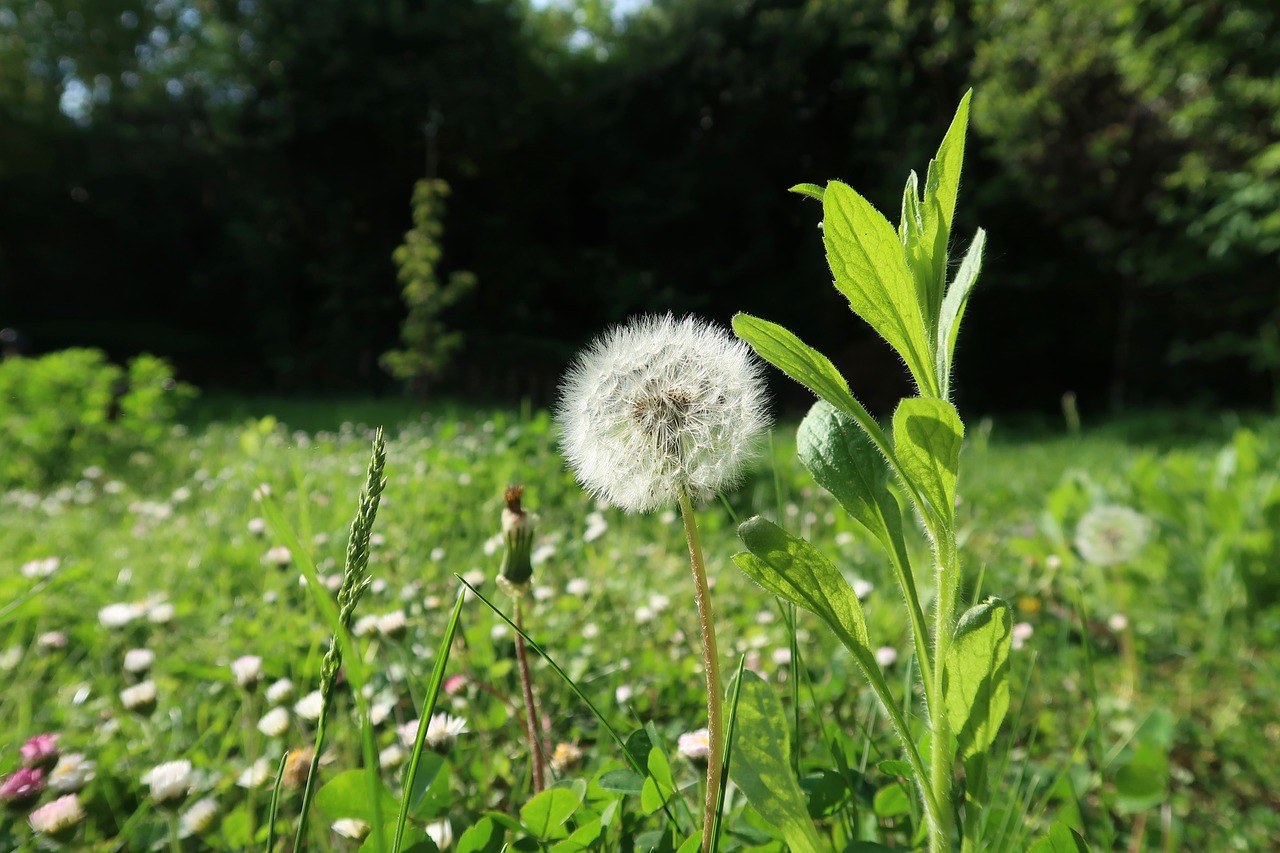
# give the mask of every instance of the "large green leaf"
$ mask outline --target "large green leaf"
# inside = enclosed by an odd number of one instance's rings
[[[751,670],[743,670],[740,687],[729,774],[759,815],[778,828],[793,853],[817,853],[825,849],[809,815],[806,802],[790,763],[789,723],[781,703],[770,686]]]
[[[889,483],[889,469],[882,454],[855,422],[821,399],[812,406],[797,432],[797,455],[818,484],[835,496],[847,512],[877,538],[889,553],[905,555],[901,510]]]
[[[965,255],[954,279],[948,289],[942,305],[937,328],[937,345],[938,375],[943,387],[942,398],[948,395],[952,361],[960,324],[970,292],[976,282],[981,266],[985,242],[985,231],[979,228]]]
[[[931,246],[926,244],[924,232],[924,222],[921,206],[917,173],[911,171],[904,188],[901,217],[898,232],[908,267],[911,271],[926,327],[931,330],[936,327],[937,317],[932,297],[932,288],[934,273],[932,261]]]
[[[901,473],[912,482],[939,518],[950,524],[953,518],[959,458],[963,437],[963,425],[954,407],[947,401],[935,398],[907,398],[901,402],[893,416],[894,447]]]
[[[1065,824],[1059,822],[1052,825],[1046,835],[1040,839],[1028,849],[1028,853],[1091,853],[1090,849],[1082,837]]]
[[[740,525],[738,534],[751,553],[738,553],[732,558],[741,570],[767,590],[819,616],[862,663],[870,662],[872,667],[878,670],[871,652],[863,613],[856,595],[840,571],[815,547],[758,515]]]
[[[898,352],[911,372],[922,394],[935,397],[939,392],[935,374],[934,352],[917,294],[913,275],[908,267],[901,242],[890,222],[866,200],[846,184],[832,180],[823,195],[823,233],[828,262],[835,278],[835,286],[849,301],[852,310],[869,324]]]
[[[943,690],[948,719],[961,757],[965,758],[989,749],[1009,708],[1008,660],[1011,642],[1012,611],[1004,600],[993,597],[967,611],[957,625],[947,656],[943,678]]]
[[[826,356],[809,346],[783,326],[740,312],[732,319],[733,328],[738,337],[745,341],[764,359],[841,411],[854,419],[874,442],[881,452],[888,456],[893,453],[887,437],[878,424],[852,394],[844,378]]]
[[[585,784],[569,787],[555,787],[547,789],[536,795],[523,806],[520,811],[521,821],[536,838],[544,841],[565,834],[561,828],[582,803],[585,792]]]
[[[376,820],[364,769],[353,769],[342,772],[323,785],[316,794],[314,803],[332,819],[355,818],[371,824]],[[384,785],[379,784],[381,815],[395,814],[399,804]]]
[[[923,207],[923,242],[930,256],[933,270],[929,288],[929,307],[925,315],[937,317],[943,300],[948,258],[947,253],[959,188],[971,96],[971,90],[963,96],[952,123],[927,171]]]

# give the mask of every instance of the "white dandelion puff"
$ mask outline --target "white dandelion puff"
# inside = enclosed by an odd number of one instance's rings
[[[769,424],[760,364],[747,346],[719,328],[692,318],[677,319],[669,315],[644,317],[610,330],[580,354],[564,379],[556,416],[563,434],[562,449],[581,484],[595,496],[627,511],[646,512],[674,503],[684,491],[694,500],[706,500],[737,481]]]

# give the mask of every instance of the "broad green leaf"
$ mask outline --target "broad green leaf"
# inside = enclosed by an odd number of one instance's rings
[[[641,791],[641,808],[647,814],[651,814],[662,808],[675,790],[675,785],[666,756],[659,747],[652,747],[646,760],[649,774],[645,779]]]
[[[977,279],[981,266],[985,242],[985,231],[979,227],[954,279],[948,288],[942,305],[937,328],[937,344],[938,374],[943,387],[943,398],[947,396],[956,340],[969,295]]]
[[[604,790],[631,795],[636,795],[641,793],[645,777],[627,768],[623,768],[610,771],[600,776],[596,783]]]
[[[582,803],[585,788],[553,787],[538,793],[522,807],[520,813],[521,821],[534,836],[542,840],[551,839]]]
[[[1009,707],[1008,659],[1011,642],[1011,611],[1007,603],[998,598],[991,598],[967,611],[959,621],[948,653],[943,676],[943,692],[949,721],[962,759],[987,750],[993,741]]]
[[[1090,848],[1079,834],[1063,823],[1055,823],[1050,828],[1047,834],[1030,847],[1027,853],[1091,853]]]
[[[586,822],[580,826],[565,839],[559,842],[551,848],[551,853],[573,853],[588,850],[601,834],[602,830],[601,820],[597,818]]]
[[[741,570],[767,590],[819,616],[862,663],[868,660],[875,665],[860,604],[850,585],[837,568],[816,547],[757,515],[739,526],[739,536],[751,553],[738,553],[732,557]]]
[[[701,834],[694,834],[685,840],[678,849],[676,853],[697,853],[701,847]]]
[[[923,209],[924,232],[922,240],[931,258],[933,271],[930,287],[930,314],[937,317],[942,302],[947,270],[947,253],[959,188],[971,96],[972,89],[963,96],[953,120],[934,158],[930,163],[926,176]]]
[[[887,552],[905,555],[901,510],[889,484],[889,470],[884,458],[866,434],[849,418],[821,399],[812,406],[797,432],[797,454],[817,483],[837,498],[846,511],[880,541]]]
[[[742,672],[729,775],[764,819],[778,828],[793,853],[818,853],[825,848],[808,813],[808,808],[790,763],[789,725],[785,712],[772,687],[750,670]]]
[[[317,791],[314,804],[332,819],[353,818],[373,824],[374,812],[370,799],[370,792],[364,769],[353,769],[341,773],[333,778]],[[394,815],[398,808],[398,802],[384,786],[380,785],[382,815]]]
[[[1158,745],[1150,742],[1142,742],[1137,745],[1118,768],[1114,777],[1116,792],[1115,809],[1121,813],[1134,814],[1154,807],[1166,799],[1169,776],[1169,765],[1167,751]]]
[[[883,818],[897,817],[909,814],[911,809],[911,798],[905,786],[901,783],[896,782],[883,787],[876,792],[873,801],[873,808],[876,815]]]
[[[897,776],[905,778],[910,778],[912,774],[912,769],[908,762],[898,759],[889,759],[880,761],[877,765],[877,769],[882,773],[888,776]]]
[[[875,329],[901,356],[912,374],[922,394],[935,397],[940,391],[935,376],[934,354],[911,272],[908,268],[902,245],[892,225],[865,199],[846,184],[832,180],[823,196],[824,220],[823,233],[828,262],[835,278],[835,286],[848,300],[853,311]]]
[[[399,844],[398,853],[439,853],[437,845],[425,831],[418,827],[412,825],[405,828]],[[359,848],[360,853],[372,853],[377,850],[391,851],[393,846],[395,825],[391,823],[382,826],[382,846],[379,848],[379,840],[376,835],[376,831],[371,831]]]
[[[482,817],[477,823],[466,829],[459,837],[455,849],[457,853],[500,853],[503,847],[505,835],[505,831],[488,817]]]
[[[853,792],[846,777],[834,769],[823,769],[800,780],[800,786],[806,795],[808,812],[811,817],[818,820],[828,818],[847,805],[852,798]]]
[[[801,183],[790,188],[789,192],[805,195],[815,199],[821,202],[823,198],[824,188],[818,185],[810,183]]]
[[[447,763],[446,759],[438,753],[428,750],[423,750],[420,755],[417,771],[414,775],[412,788],[409,794],[410,798],[410,811],[417,816],[424,818],[428,816],[419,811],[422,807],[433,784]]]
[[[959,459],[963,436],[963,425],[954,407],[948,401],[923,397],[903,399],[892,417],[895,451],[902,475],[909,479],[932,508],[937,517],[950,523],[953,518]]]

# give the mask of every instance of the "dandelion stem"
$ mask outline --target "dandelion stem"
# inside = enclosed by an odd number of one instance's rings
[[[721,783],[721,771],[724,748],[723,731],[722,692],[713,614],[704,560],[691,500],[686,490],[679,490],[679,503],[689,549],[702,637],[707,693],[709,746],[703,822],[702,853],[710,852]]]
[[[541,740],[539,735],[540,727],[523,633],[524,631],[522,599],[517,596],[515,600],[515,620],[518,630],[515,640],[521,682],[526,714],[526,728],[532,764],[532,781],[535,794],[545,790],[545,770]]]

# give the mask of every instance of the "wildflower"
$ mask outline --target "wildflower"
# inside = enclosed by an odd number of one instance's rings
[[[649,512],[674,502],[682,491],[695,499],[707,499],[736,481],[768,424],[760,366],[747,346],[718,328],[689,317],[678,321],[670,315],[645,317],[612,329],[581,353],[564,381],[556,416],[563,433],[563,451],[581,484],[596,496],[628,511]]]
[[[322,711],[323,700],[320,691],[316,690],[301,698],[294,706],[294,710],[297,715],[305,719],[313,721],[318,720]]]
[[[602,514],[599,511],[590,513],[586,517],[587,527],[583,534],[583,542],[588,544],[593,542],[600,538],[608,529],[608,525]]]
[[[429,556],[432,561],[437,563],[441,562],[445,559],[446,553],[444,548],[437,546],[430,552]]]
[[[1088,511],[1080,520],[1076,529],[1075,546],[1085,560],[1097,566],[1108,566],[1122,563],[1136,556],[1148,539],[1150,523],[1146,517],[1127,507],[1117,506],[1101,506]]]
[[[237,776],[237,786],[248,789],[261,787],[274,777],[272,764],[265,756],[256,760]]]
[[[256,537],[260,537],[266,534],[267,525],[264,519],[260,517],[254,517],[249,520],[247,524],[247,529],[250,534]]]
[[[161,625],[167,625],[173,621],[175,614],[175,608],[173,604],[166,602],[159,602],[150,607],[147,612],[148,619],[152,624]]]
[[[21,572],[23,576],[32,579],[41,579],[48,578],[56,572],[60,565],[60,560],[56,556],[28,561],[21,566]]]
[[[58,631],[41,633],[37,639],[37,643],[40,648],[46,651],[51,651],[63,649],[68,645],[68,637],[64,632]]]
[[[630,701],[634,694],[633,688],[629,685],[624,684],[619,686],[615,690],[615,698],[619,705],[623,705]]]
[[[679,754],[689,760],[697,762],[702,762],[706,761],[710,751],[709,730],[704,728],[684,733],[678,737],[677,745]]]
[[[1119,633],[1124,631],[1129,626],[1129,621],[1126,615],[1122,613],[1115,613],[1108,618],[1107,623],[1108,627],[1114,632]]]
[[[446,694],[452,696],[461,693],[467,687],[467,676],[460,674],[446,678],[443,684],[443,689]]]
[[[874,584],[866,580],[860,578],[856,578],[850,583],[856,597],[860,600],[865,600],[874,589]]]
[[[1013,649],[1022,649],[1027,641],[1034,633],[1034,628],[1030,623],[1024,622],[1020,622],[1013,625],[1011,631],[1011,645]]]
[[[0,803],[7,808],[15,810],[25,809],[39,799],[46,785],[44,771],[39,768],[22,767],[0,782]]]
[[[256,726],[261,732],[269,737],[279,737],[287,731],[289,723],[289,713],[285,708],[275,707],[262,716]]]
[[[566,593],[576,597],[584,597],[590,590],[590,582],[583,578],[573,578],[566,585]]]
[[[368,614],[357,619],[352,626],[352,633],[358,637],[370,637],[378,631],[379,617],[373,614]]]
[[[216,801],[211,797],[205,797],[193,803],[181,816],[181,826],[185,835],[199,835],[210,829],[218,810]]]
[[[893,665],[898,660],[898,651],[893,647],[889,646],[885,646],[877,649],[874,653],[875,660],[881,668],[887,668]]]
[[[292,555],[290,549],[285,546],[276,546],[269,549],[263,557],[263,561],[278,568],[287,568],[292,562]]]
[[[145,716],[150,714],[155,709],[157,698],[157,689],[154,681],[149,679],[124,689],[119,694],[121,702],[125,709],[133,713]]]
[[[263,677],[262,661],[261,657],[253,655],[246,655],[235,659],[230,666],[237,685],[248,690],[254,689]]]
[[[362,840],[367,836],[370,830],[370,826],[367,822],[354,818],[343,818],[334,821],[331,826],[334,832],[345,838],[356,840]]]
[[[19,748],[23,766],[28,767],[47,769],[56,763],[58,756],[57,741],[59,736],[55,733],[43,733],[30,738]]]
[[[287,701],[293,696],[294,690],[294,684],[289,678],[283,678],[278,680],[269,686],[266,692],[266,698],[269,705],[278,705]]]
[[[443,850],[452,844],[453,840],[453,835],[451,827],[447,820],[441,820],[427,825],[424,830],[436,845],[437,849]]]
[[[160,764],[147,773],[144,778],[150,789],[150,796],[159,806],[175,806],[185,798],[190,791],[192,766],[189,760],[178,760]]]
[[[533,572],[531,553],[536,518],[521,507],[521,500],[524,488],[522,484],[507,487],[504,497],[506,505],[501,514],[501,531],[504,547],[503,556],[499,572],[499,585],[513,595],[521,594],[529,587]]]
[[[128,673],[135,675],[141,675],[149,671],[155,660],[155,655],[153,651],[143,648],[138,648],[127,651],[124,658],[123,669]]]
[[[406,616],[403,610],[396,610],[377,617],[377,630],[385,637],[392,640],[397,640],[403,638],[407,632],[407,623]]]
[[[34,832],[61,840],[67,840],[74,829],[85,820],[86,814],[76,794],[72,793],[58,798],[33,811],[29,816],[29,822]]]
[[[311,762],[314,755],[314,747],[307,746],[293,749],[287,753],[282,780],[283,787],[291,789],[301,788],[305,784],[310,771]]]
[[[639,624],[646,624],[652,621],[654,617],[654,612],[649,606],[642,606],[636,608],[634,615],[635,621]]]
[[[771,655],[772,662],[777,666],[786,666],[790,664],[792,659],[791,649],[788,647],[780,647],[773,650]]]
[[[67,753],[58,757],[57,762],[48,775],[48,786],[51,791],[61,794],[80,792],[94,777],[96,766],[94,762],[87,760],[82,753]]]
[[[126,626],[142,615],[142,608],[134,603],[114,603],[101,608],[98,614],[99,621],[102,626],[109,629],[118,629]]]
[[[583,756],[582,750],[576,744],[561,742],[556,747],[550,760],[550,766],[555,773],[563,773],[575,766],[580,762]]]
[[[407,755],[404,749],[398,744],[394,743],[381,750],[379,757],[379,766],[384,769],[388,769],[396,767],[403,763],[406,759]]]
[[[581,627],[581,635],[583,638],[588,640],[596,638],[599,634],[599,626],[595,623],[587,623]]]

